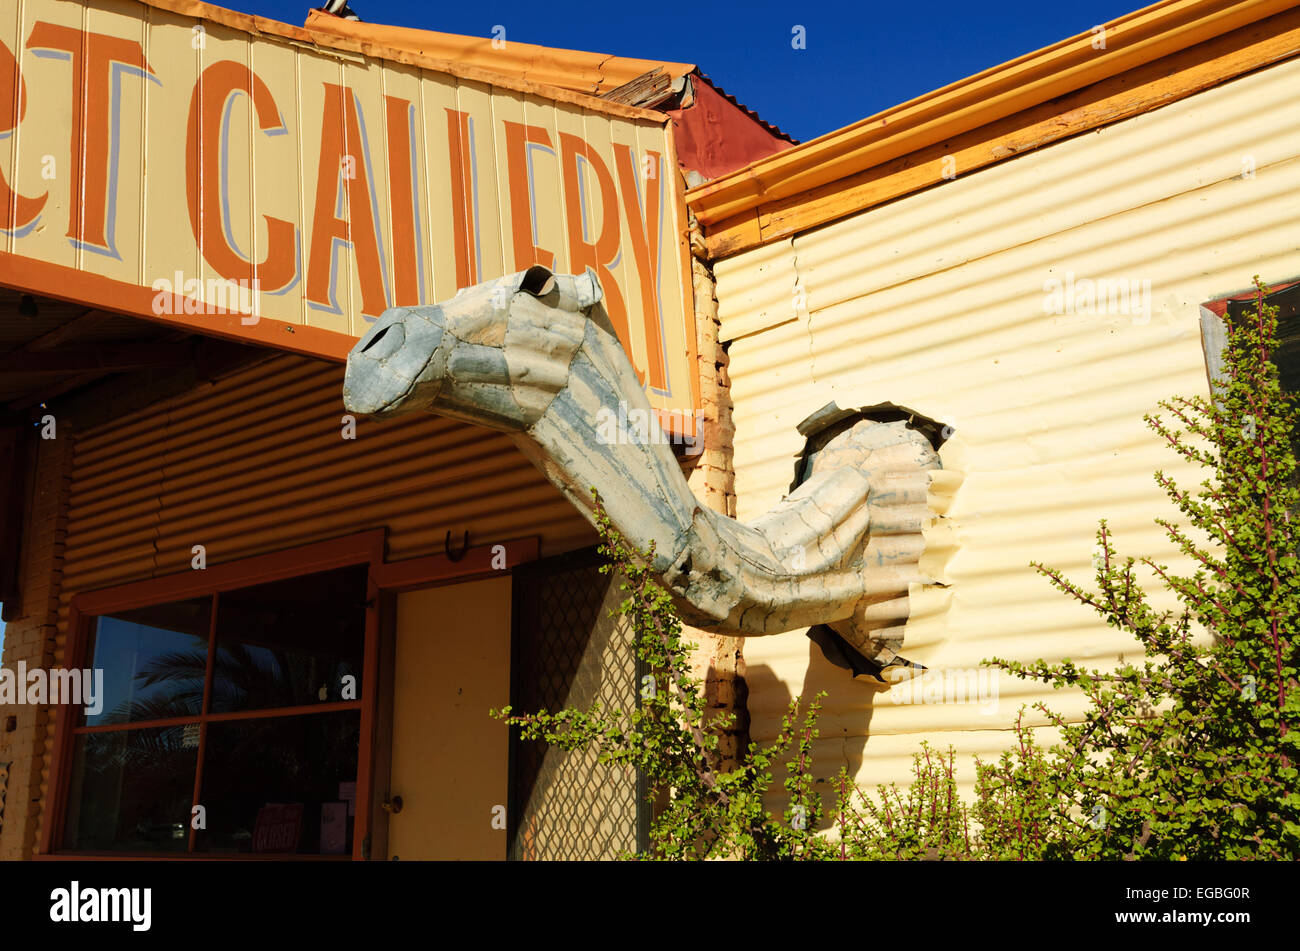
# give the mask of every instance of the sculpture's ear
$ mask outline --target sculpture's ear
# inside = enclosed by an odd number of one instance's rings
[[[516,277],[518,289],[527,292],[549,306],[575,313],[582,313],[613,335],[614,330],[602,303],[604,296],[600,283],[589,270],[579,275],[555,274],[545,266],[535,265]]]
[[[519,288],[536,297],[542,297],[550,293],[555,288],[555,278],[550,269],[540,265],[534,265],[524,272],[520,282]]]
[[[590,270],[578,275],[558,274],[554,275],[554,298],[548,298],[547,303],[574,312],[585,312],[603,299],[603,290]]]
[[[584,310],[604,300],[603,289],[595,276],[589,269],[582,274],[573,276],[571,292],[579,309]]]

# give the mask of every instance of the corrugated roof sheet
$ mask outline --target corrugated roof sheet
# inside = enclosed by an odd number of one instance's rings
[[[1163,0],[1104,24],[1105,47],[1095,47],[1097,35],[1091,30],[969,77],[742,168],[688,191],[687,202],[705,229],[712,253],[723,256],[788,233],[768,220],[807,203],[799,231],[853,213],[864,205],[851,188],[875,170],[906,160],[908,168],[934,164],[928,152],[919,161],[908,158],[946,145],[955,139],[1082,90],[1148,70],[1141,82],[1150,83],[1162,104],[1267,64],[1295,56],[1296,0]],[[1089,129],[1115,119],[1119,103],[1088,111],[1078,101],[1061,107],[1056,135]],[[927,172],[922,188],[946,179]],[[1011,157],[1013,150],[999,155],[997,142],[990,162]],[[1042,135],[1021,148],[1039,147]],[[1122,83],[1116,97],[1132,94]],[[736,233],[719,237],[727,227]]]
[[[696,74],[710,85],[722,96],[771,133],[794,144],[800,144],[799,140],[782,130],[774,124],[764,119],[725,90],[700,69],[696,68]]]

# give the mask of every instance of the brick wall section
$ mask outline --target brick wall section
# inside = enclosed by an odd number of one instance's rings
[[[20,615],[6,626],[3,659],[3,666],[14,671],[19,661],[48,670],[54,664],[61,578],[72,455],[72,439],[62,419],[55,440],[38,439],[34,477],[29,484],[22,547]],[[0,763],[10,763],[3,823],[0,827],[0,861],[30,858],[36,849],[40,828],[47,731],[53,727],[51,708],[17,704],[0,706]],[[13,717],[17,727],[9,732],[9,718]]]
[[[692,216],[691,223],[692,272],[702,410],[702,455],[687,478],[696,497],[711,509],[734,518],[736,511],[735,480],[732,456],[733,425],[726,352],[719,338],[718,308],[711,268],[703,261],[705,250],[701,233]],[[699,644],[692,658],[695,676],[704,678],[710,712],[733,712],[736,716],[736,723],[720,738],[725,770],[737,767],[749,743],[749,722],[741,638],[715,635],[684,626],[685,639]]]

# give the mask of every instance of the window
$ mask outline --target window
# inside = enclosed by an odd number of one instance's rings
[[[1286,392],[1294,394],[1300,392],[1300,279],[1277,286],[1265,297],[1265,303],[1278,309],[1278,334],[1280,345],[1273,358],[1279,369],[1280,382]],[[1250,316],[1256,304],[1256,292],[1251,290],[1202,305],[1202,335],[1211,382],[1224,375],[1223,352],[1226,345],[1224,322],[1235,323]]]
[[[214,591],[156,603],[158,581],[128,587],[143,593],[141,607],[119,607],[130,595],[94,593],[78,620],[77,666],[102,672],[102,687],[87,706],[64,709],[59,778],[62,824],[53,851],[207,857],[352,856],[359,832],[358,781],[366,766],[361,739],[369,724],[363,689],[372,604],[367,604],[368,563],[352,564],[285,578],[285,562],[313,563],[279,555],[279,579],[232,587],[241,565],[230,565]],[[243,580],[256,580],[258,558],[244,564]],[[92,611],[96,599],[112,606]]]
[[[1279,346],[1271,356],[1278,369],[1280,383],[1284,393],[1293,396],[1300,395],[1300,280],[1292,280],[1274,287],[1265,298],[1265,303],[1277,309]],[[1257,292],[1249,291],[1202,305],[1202,336],[1211,383],[1226,374],[1223,357],[1226,344],[1226,323],[1235,326],[1239,321],[1248,320],[1254,312],[1257,301]],[[1293,448],[1300,455],[1300,431],[1293,435]]]

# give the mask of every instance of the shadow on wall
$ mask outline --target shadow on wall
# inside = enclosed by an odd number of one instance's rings
[[[824,808],[818,829],[829,829],[835,812],[838,793],[835,782],[841,768],[846,768],[850,777],[857,777],[862,767],[876,696],[885,689],[853,678],[851,672],[830,662],[817,644],[809,639],[807,664],[803,678],[804,685],[798,723],[802,722],[807,703],[824,690],[827,696],[821,698],[822,712],[816,725],[820,735],[813,745],[812,774]],[[747,665],[745,678],[749,687],[751,734],[761,746],[771,744],[793,697],[787,684],[768,664]],[[787,755],[774,768],[769,807],[774,816],[783,815],[789,801],[783,782],[789,775],[782,764],[792,756]],[[754,704],[755,697],[762,698],[761,705]]]

